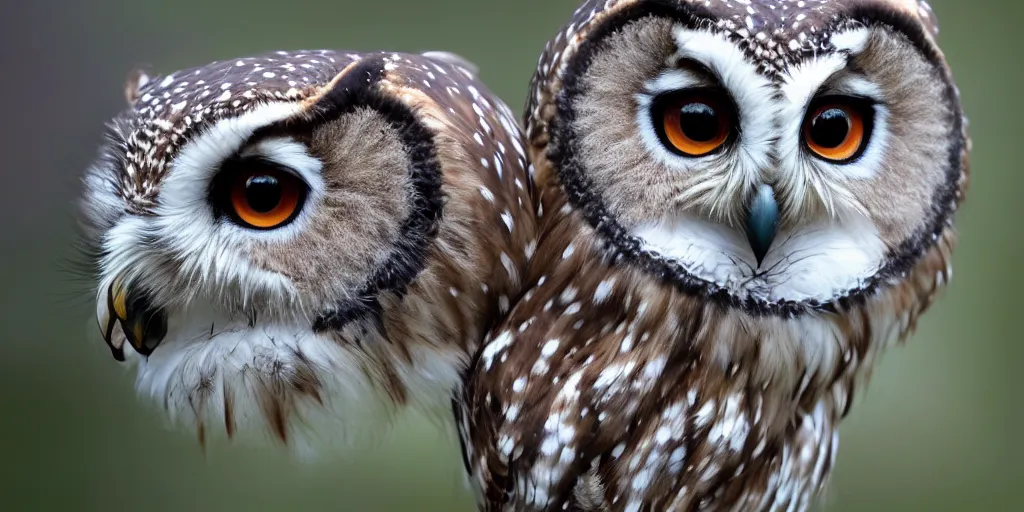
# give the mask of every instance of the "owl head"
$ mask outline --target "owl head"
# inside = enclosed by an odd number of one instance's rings
[[[518,268],[526,262],[521,247],[534,236],[525,160],[517,126],[508,108],[478,81],[473,66],[451,54],[357,53],[301,50],[223,61],[154,78],[136,73],[126,88],[130,107],[112,122],[101,155],[85,174],[81,219],[96,278],[96,309],[99,328],[115,359],[137,361],[137,391],[164,408],[172,419],[196,427],[202,439],[207,430],[265,432],[287,442],[318,418],[330,419],[333,430],[401,404],[449,412],[451,393],[488,320],[506,307],[518,284]]]
[[[536,73],[526,116],[538,183],[559,185],[570,203],[618,254],[687,290],[758,315],[830,311],[858,302],[908,273],[944,236],[966,185],[968,140],[957,92],[936,41],[936,20],[925,3],[911,0],[813,1],[711,1],[615,0],[585,2],[562,33],[549,42]]]

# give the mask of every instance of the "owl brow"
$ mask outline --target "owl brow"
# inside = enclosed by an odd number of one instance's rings
[[[682,56],[675,58],[674,67],[678,69],[688,71],[700,75],[704,78],[706,78],[721,84],[721,77],[711,68],[705,64],[693,58]]]
[[[294,120],[286,119],[254,130],[251,136],[241,145],[235,155],[240,156],[246,149],[263,141],[268,139],[281,138],[288,138],[309,147],[313,139],[313,131],[311,126],[299,126],[300,129],[296,129]]]
[[[693,86],[684,88],[683,90],[700,89],[712,89],[727,92],[722,77],[714,70],[709,66],[695,59],[683,56],[676,58],[671,68],[693,74],[698,81],[703,82]]]
[[[859,70],[847,68],[839,71],[831,76],[817,88],[811,97],[811,101],[818,98],[833,96],[842,96],[851,98],[869,105],[888,105],[877,91],[877,87],[869,78],[867,74]],[[868,84],[871,91],[866,91],[862,88],[851,86],[851,82],[864,84]]]

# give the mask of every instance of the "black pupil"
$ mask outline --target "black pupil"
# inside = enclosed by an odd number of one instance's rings
[[[684,135],[695,142],[707,142],[712,140],[718,136],[719,132],[719,119],[717,114],[712,107],[704,103],[697,102],[693,102],[684,105],[680,111],[680,126]]]
[[[834,148],[840,146],[847,138],[850,128],[850,121],[847,114],[843,110],[836,108],[831,108],[822,112],[816,117],[812,121],[809,134],[813,142],[817,145],[824,148]]]
[[[266,213],[271,211],[279,205],[282,196],[280,184],[275,177],[267,175],[257,175],[249,178],[246,183],[246,199],[249,205],[255,212],[262,213]]]

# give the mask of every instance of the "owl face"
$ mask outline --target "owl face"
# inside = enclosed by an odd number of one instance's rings
[[[228,433],[266,431],[287,442],[317,417],[328,416],[332,429],[403,403],[449,411],[450,394],[488,319],[507,306],[526,256],[512,249],[534,237],[520,134],[507,107],[476,80],[471,65],[449,54],[363,54],[317,51],[279,53],[214,63],[152,80],[140,75],[127,88],[131,108],[114,120],[102,156],[86,175],[83,208],[84,231],[97,271],[97,315],[100,329],[117,360],[138,359],[138,392],[162,405],[173,419],[195,425],[202,437],[209,426]]]
[[[903,274],[940,235],[955,206],[966,144],[955,90],[932,40],[930,11],[914,2],[664,2],[622,1],[602,10],[581,6],[573,30],[558,37],[538,77],[560,77],[536,86],[530,114],[530,137],[547,128],[551,142],[537,158],[553,167],[571,202],[618,249],[685,288],[762,314],[836,308],[842,302],[860,299],[887,279]]]

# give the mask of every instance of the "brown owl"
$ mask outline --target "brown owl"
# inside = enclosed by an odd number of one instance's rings
[[[511,111],[478,80],[473,66],[452,54],[356,53],[340,51],[296,51],[223,61],[151,79],[140,73],[126,87],[130,108],[113,120],[99,160],[86,172],[82,212],[84,237],[95,272],[98,325],[116,359],[137,361],[137,392],[162,407],[173,421],[197,428],[201,440],[209,432],[267,433],[294,446],[316,434],[340,432],[350,439],[354,427],[379,428],[378,414],[406,405],[451,418],[451,397],[493,317],[505,313],[520,286],[526,248],[536,237],[522,137]]]
[[[481,489],[483,511],[805,510],[825,483],[836,458],[837,427],[886,346],[905,339],[950,276],[954,214],[967,187],[969,142],[955,84],[937,42],[936,20],[926,3],[910,0],[590,0],[546,46],[533,81],[526,114],[528,152],[534,165],[540,237],[524,281],[527,292],[484,343],[459,407],[467,468]]]

